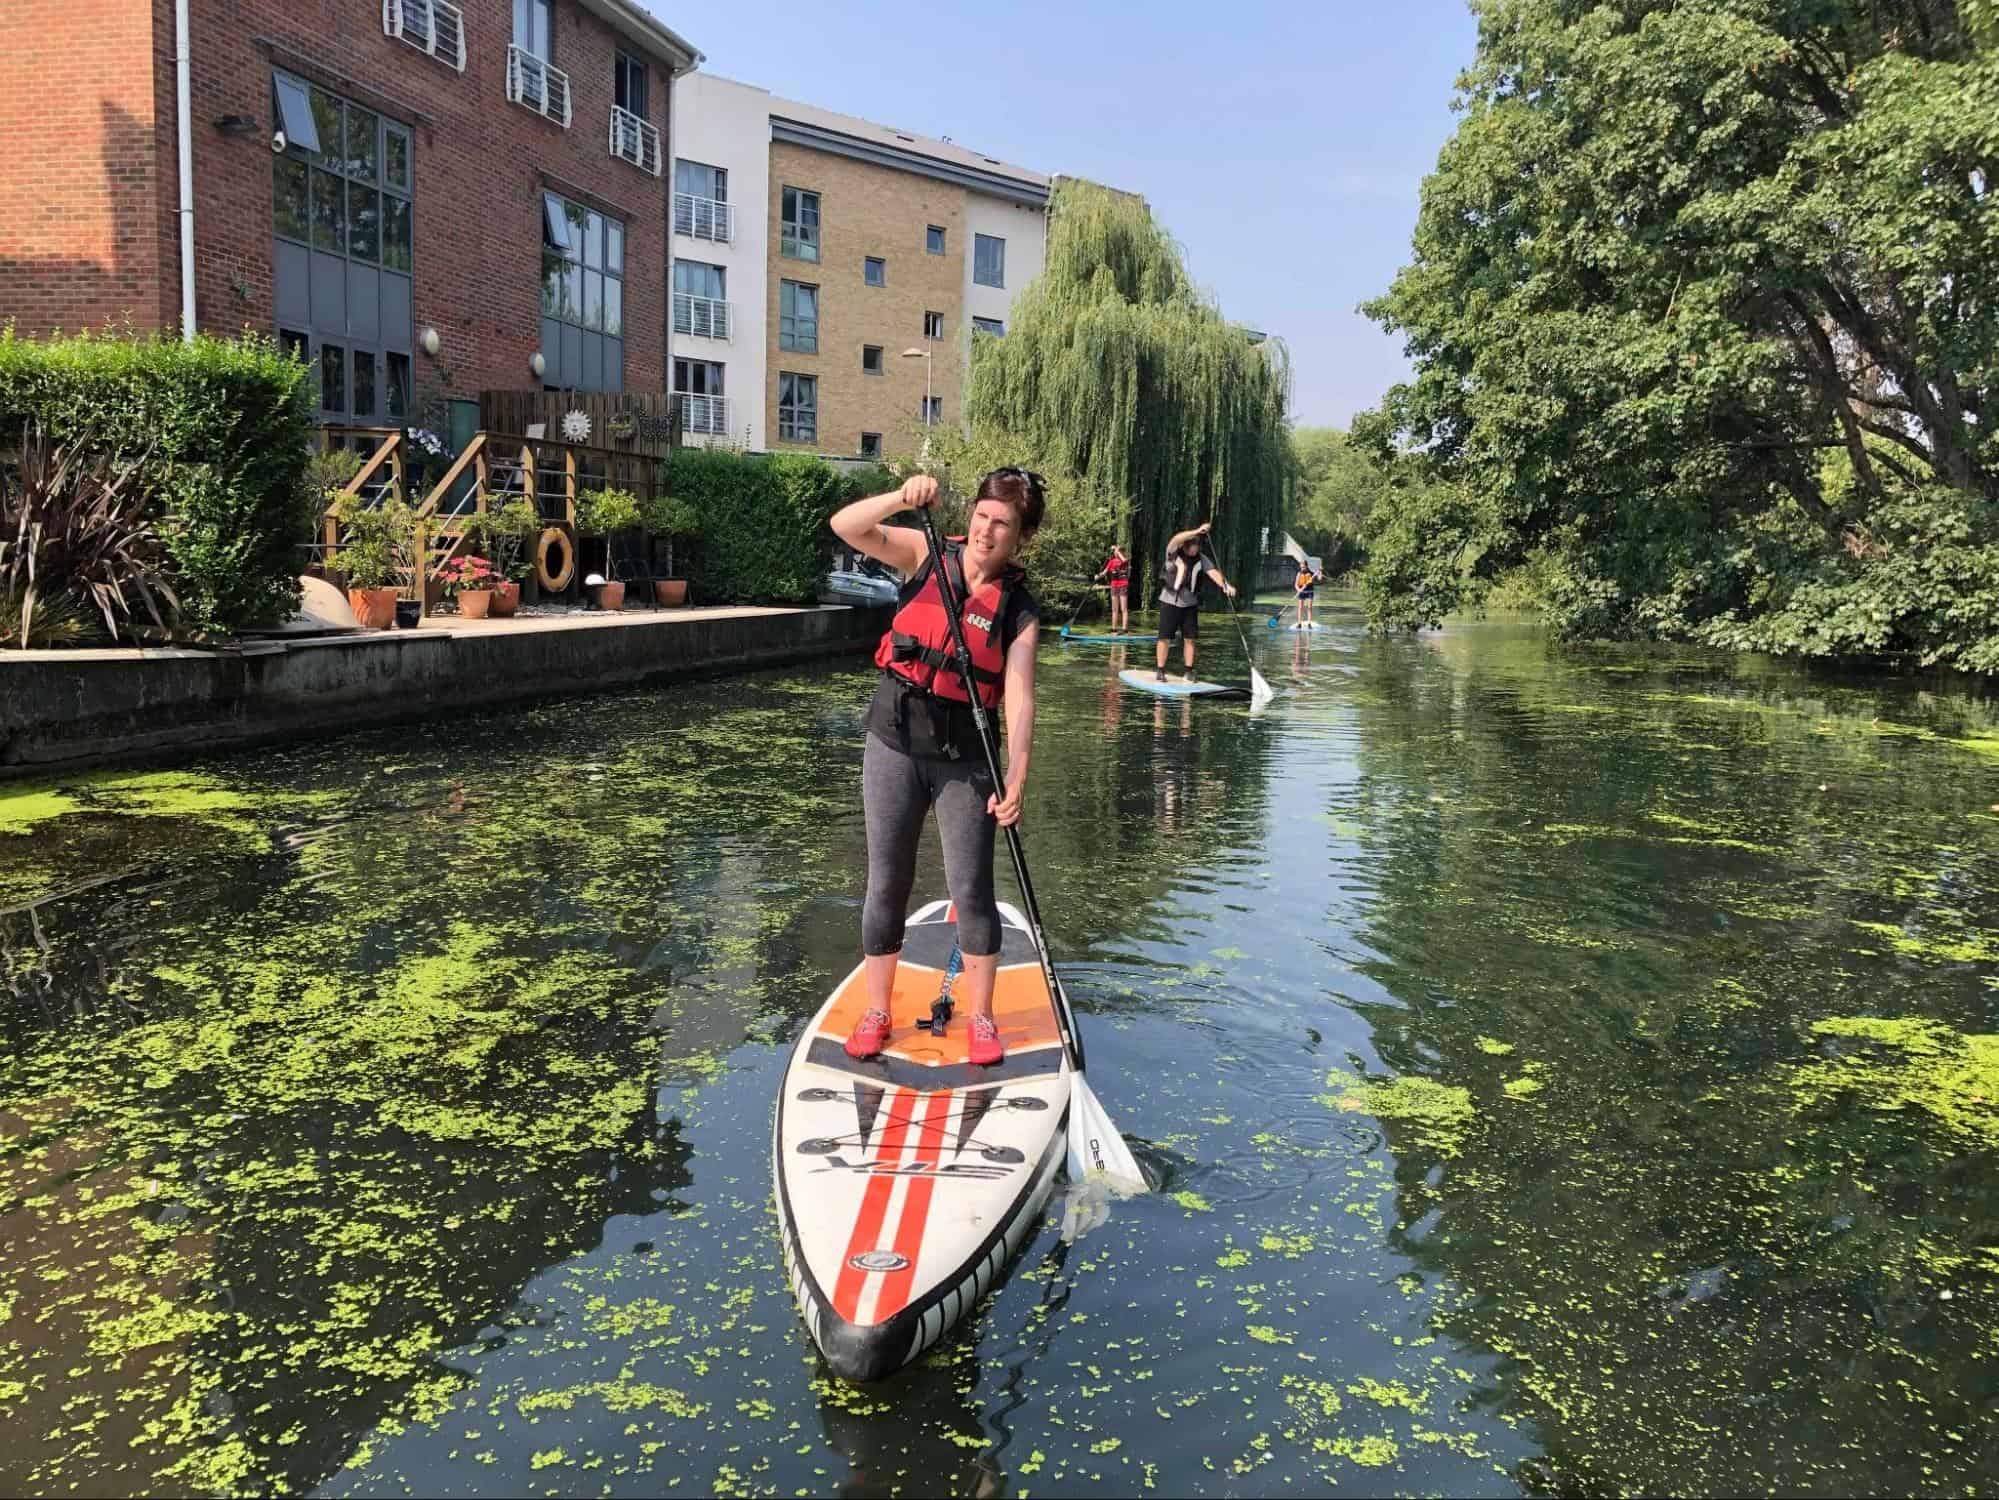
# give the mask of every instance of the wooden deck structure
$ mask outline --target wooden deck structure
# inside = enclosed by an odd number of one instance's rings
[[[361,467],[342,492],[378,503],[395,498],[417,512],[426,585],[465,543],[464,518],[523,499],[534,506],[544,526],[563,529],[576,557],[578,496],[592,488],[613,487],[629,491],[648,509],[660,487],[660,464],[678,442],[679,430],[666,397],[574,396],[533,392],[482,392],[482,427],[448,465],[426,453],[399,427],[323,426],[316,430],[321,449],[345,448],[364,455]],[[527,434],[528,427],[559,428],[564,414],[580,409],[590,418],[590,431],[620,444],[614,447]],[[340,528],[330,505],[322,514],[318,542],[321,562],[340,545]],[[430,589],[408,586],[427,610]]]

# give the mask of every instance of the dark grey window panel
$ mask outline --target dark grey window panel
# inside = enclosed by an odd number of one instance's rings
[[[356,342],[373,345],[379,342],[381,325],[380,312],[380,273],[375,268],[350,262],[347,267],[347,298],[348,332]]]

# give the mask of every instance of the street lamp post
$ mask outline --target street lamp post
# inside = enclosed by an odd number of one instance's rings
[[[903,350],[901,358],[922,358],[925,363],[925,392],[923,413],[925,432],[920,462],[927,462],[929,457],[930,429],[932,425],[931,366],[931,353],[927,350],[913,347]]]

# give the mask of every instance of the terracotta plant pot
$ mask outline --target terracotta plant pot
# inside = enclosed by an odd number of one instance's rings
[[[348,601],[359,623],[364,629],[379,630],[391,628],[395,622],[395,607],[398,591],[392,587],[366,589],[349,588]]]
[[[608,611],[620,611],[624,605],[626,586],[623,581],[615,581],[596,586],[593,591],[595,606]]]
[[[687,588],[687,581],[683,579],[666,579],[655,581],[655,587],[658,603],[665,607],[681,607],[686,604]]]
[[[456,595],[460,617],[469,620],[478,620],[487,618],[493,599],[493,590],[466,590]]]
[[[521,601],[521,587],[519,583],[508,581],[496,584],[491,603],[491,616],[497,618],[507,618],[514,615]]]

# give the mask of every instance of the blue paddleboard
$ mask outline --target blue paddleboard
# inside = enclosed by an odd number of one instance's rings
[[[1165,697],[1212,697],[1245,698],[1250,696],[1249,689],[1202,681],[1188,682],[1175,679],[1160,681],[1152,672],[1128,669],[1119,672],[1119,679],[1124,685],[1143,692]]]
[[[1115,644],[1152,642],[1156,637],[1152,634],[1127,633],[1123,634],[1094,634],[1074,631],[1065,625],[1061,632],[1061,640],[1082,643],[1094,643]]]

